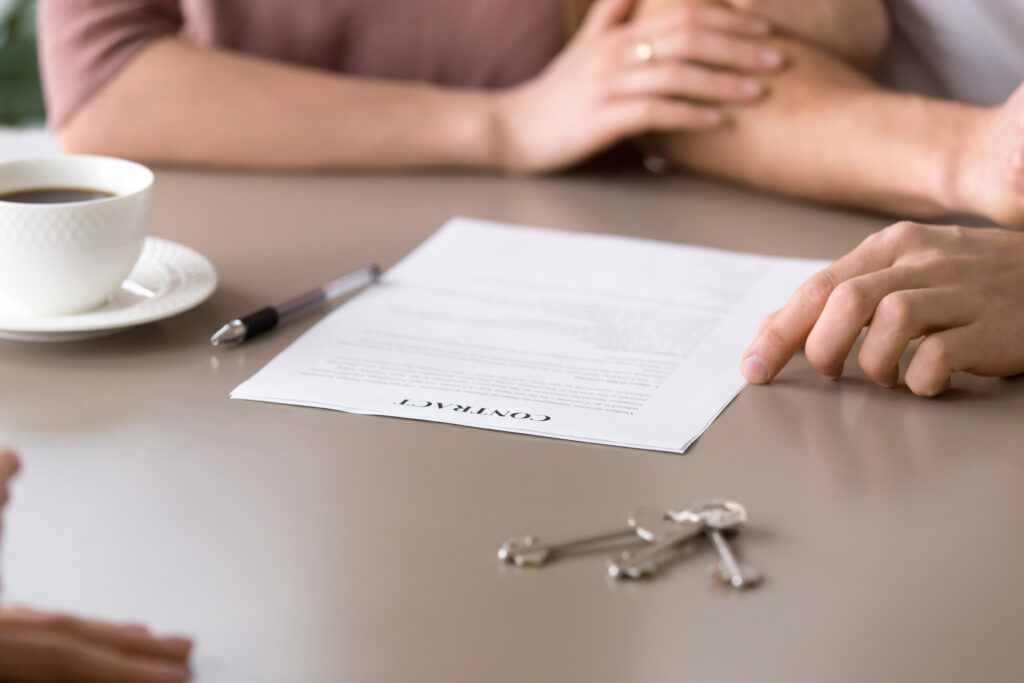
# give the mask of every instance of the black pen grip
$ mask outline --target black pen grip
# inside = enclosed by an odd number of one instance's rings
[[[274,328],[279,322],[279,316],[277,311],[272,307],[268,306],[239,319],[245,326],[246,332],[245,339],[250,339],[262,333]]]

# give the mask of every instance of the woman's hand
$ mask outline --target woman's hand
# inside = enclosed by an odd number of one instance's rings
[[[22,608],[0,607],[0,681],[8,682],[123,683],[181,683],[190,679],[188,660],[192,645],[189,639],[177,637],[160,638],[153,635],[142,625],[117,625],[60,614],[49,614]],[[20,467],[14,453],[0,446],[0,508],[7,500],[8,483]]]
[[[573,40],[539,76],[520,86],[497,95],[499,155],[502,167],[519,172],[541,172],[567,167],[629,137],[652,131],[672,131],[713,128],[724,123],[724,117],[712,104],[754,102],[765,93],[761,81],[735,71],[768,71],[780,68],[785,61],[782,54],[758,43],[770,30],[766,22],[722,7],[708,6],[683,7],[625,24],[635,0],[598,0]]]
[[[890,38],[890,23],[888,13],[882,0],[723,0],[729,5],[741,11],[753,14],[764,18],[783,31],[801,39],[820,46],[860,68],[866,68],[871,65],[880,57]]]
[[[905,383],[920,396],[934,396],[948,389],[952,372],[962,371],[984,376],[1009,376],[1024,372],[1024,234],[1003,229],[979,229],[899,223],[867,238],[860,246],[803,284],[784,307],[764,320],[760,333],[745,353],[740,369],[750,383],[765,383],[775,376],[802,345],[809,362],[819,373],[834,378],[842,375],[844,362],[865,325],[868,329],[857,359],[869,377],[884,386],[894,386],[899,380],[899,360],[912,340],[923,337],[906,370]]]

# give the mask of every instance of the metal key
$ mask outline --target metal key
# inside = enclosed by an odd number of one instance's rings
[[[529,567],[542,565],[555,556],[601,548],[612,542],[626,542],[633,540],[655,542],[678,529],[678,524],[674,519],[672,511],[659,510],[651,508],[639,508],[630,515],[627,527],[596,534],[569,539],[554,543],[539,543],[539,539],[533,536],[514,537],[506,541],[498,551],[498,559],[522,567]]]
[[[746,521],[746,512],[742,505],[731,501],[719,500],[710,500],[698,503],[680,512],[669,514],[678,525],[675,532],[665,536],[657,542],[636,553],[624,553],[616,560],[609,563],[608,572],[611,577],[623,579],[640,579],[652,576],[671,554],[666,552],[710,529],[717,530],[733,528]]]
[[[763,580],[763,575],[753,567],[739,561],[726,540],[723,531],[737,526],[747,520],[747,513],[742,505],[728,501],[708,501],[703,504],[707,515],[705,532],[720,557],[720,561],[712,570],[713,575],[735,588],[741,589],[753,587]]]

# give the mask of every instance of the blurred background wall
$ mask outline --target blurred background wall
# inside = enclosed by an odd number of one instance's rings
[[[0,0],[0,126],[40,124],[45,120],[45,115],[36,56],[35,0]]]

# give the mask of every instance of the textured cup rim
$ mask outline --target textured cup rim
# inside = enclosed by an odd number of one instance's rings
[[[81,201],[46,204],[32,204],[0,201],[0,207],[18,206],[20,211],[43,211],[85,205],[94,205],[103,204],[136,196],[151,189],[155,181],[155,175],[151,169],[140,163],[126,159],[101,155],[79,154],[51,154],[0,161],[0,174],[13,167],[53,163],[80,163],[85,164],[92,163],[117,165],[132,169],[132,171],[141,174],[138,186],[128,192],[118,192],[109,197]],[[29,183],[24,186],[4,190],[4,194],[37,187],[39,183]]]

